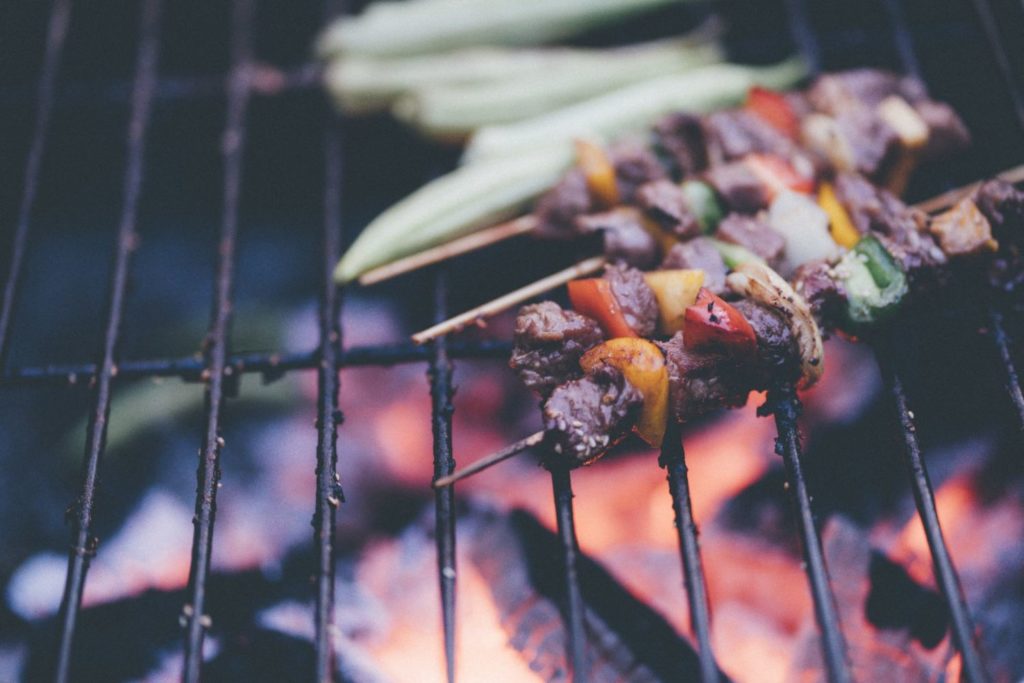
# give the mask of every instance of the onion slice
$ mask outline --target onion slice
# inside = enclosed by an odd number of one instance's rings
[[[801,362],[801,376],[797,388],[808,388],[817,382],[824,370],[824,352],[821,333],[806,301],[779,275],[763,263],[748,262],[737,265],[727,277],[727,284],[732,291],[778,311],[784,318],[797,343]]]

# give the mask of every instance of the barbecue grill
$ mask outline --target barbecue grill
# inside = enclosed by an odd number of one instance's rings
[[[87,571],[98,544],[94,529],[94,506],[113,393],[121,380],[151,377],[178,377],[205,385],[205,423],[199,453],[191,566],[184,610],[184,680],[199,681],[203,664],[203,640],[210,623],[208,591],[226,399],[238,393],[240,375],[253,372],[270,379],[292,371],[316,371],[318,381],[316,487],[313,509],[315,576],[315,674],[318,682],[338,679],[332,636],[334,618],[335,522],[344,497],[336,465],[345,445],[341,406],[359,397],[345,397],[338,378],[342,367],[425,362],[429,367],[435,478],[452,473],[453,361],[465,358],[504,358],[511,348],[506,342],[438,340],[426,348],[403,344],[344,347],[340,311],[343,293],[332,284],[331,273],[347,237],[342,228],[342,175],[353,170],[343,157],[344,121],[337,121],[324,106],[321,274],[318,347],[303,353],[239,353],[231,345],[237,243],[247,151],[248,115],[253,98],[288,98],[318,84],[315,66],[270,71],[258,61],[256,0],[234,0],[229,21],[230,62],[224,78],[160,79],[159,52],[166,9],[162,0],[141,1],[134,77],[128,90],[130,105],[122,197],[101,343],[94,363],[7,366],[20,321],[33,312],[16,306],[29,252],[43,166],[66,162],[48,150],[54,111],[65,100],[85,101],[102,108],[126,94],[119,80],[90,88],[62,85],[63,52],[87,10],[67,0],[54,0],[47,28],[27,160],[13,228],[0,317],[0,359],[3,387],[89,384],[92,393],[80,495],[69,511],[72,533],[58,639],[53,645],[57,681],[72,680],[72,661]],[[795,45],[814,71],[880,62],[920,77],[944,96],[972,81],[996,88],[970,112],[992,130],[976,130],[977,150],[954,178],[942,168],[926,172],[912,191],[923,196],[1020,161],[1024,128],[1024,87],[1019,50],[1007,37],[1023,35],[1024,17],[1013,4],[976,0],[968,13],[950,0],[948,21],[932,7],[904,6],[901,0],[884,0],[870,9],[883,19],[875,32],[845,26],[854,9],[787,0],[780,8],[726,2],[721,10],[741,29],[776,8],[789,29],[786,35],[762,35],[749,41],[755,51],[763,43]],[[148,130],[155,111],[166,102],[188,102],[222,92],[226,102],[222,155],[221,213],[211,320],[199,356],[127,359],[118,356],[131,262],[137,242]],[[875,350],[898,416],[914,497],[932,555],[936,580],[949,611],[953,640],[962,659],[963,679],[976,683],[990,680],[958,578],[945,543],[901,374],[903,360],[884,339]],[[797,421],[802,407],[792,387],[780,386],[768,394],[767,407],[775,419],[809,581],[828,681],[853,681],[802,463]],[[723,680],[711,646],[709,609],[684,455],[678,430],[671,430],[660,458],[671,491],[701,682]],[[587,681],[588,640],[584,603],[577,576],[580,553],[575,534],[570,471],[555,469],[550,473],[563,559],[567,661],[573,681]],[[445,658],[449,680],[455,680],[456,492],[451,486],[436,492],[437,580],[441,588]],[[1007,313],[994,302],[988,312],[993,364],[999,362],[1011,402],[1024,428],[1024,405],[1012,341],[1003,320]],[[963,71],[929,79],[928,63],[949,43],[989,46],[992,50],[976,63],[959,65]],[[438,322],[448,316],[449,274],[443,266],[433,271],[433,298],[419,302]],[[25,93],[14,86],[10,99],[28,104]],[[326,17],[338,12],[331,2]]]

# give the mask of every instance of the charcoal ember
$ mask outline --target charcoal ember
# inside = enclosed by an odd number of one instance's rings
[[[694,238],[701,234],[701,227],[696,217],[690,209],[686,196],[679,185],[669,180],[659,180],[642,185],[636,193],[636,203],[643,210],[645,215],[656,223],[664,230],[683,240]]]
[[[643,226],[643,217],[636,208],[624,207],[600,213],[583,215],[576,219],[576,231],[581,234],[600,234],[603,245],[603,252],[610,261],[621,263],[640,269],[649,269],[657,263],[660,256],[660,249],[655,237]]]
[[[697,237],[697,238],[673,245],[661,263],[661,269],[702,269],[705,275],[703,286],[716,294],[720,294],[726,291],[726,282],[727,268],[718,250],[709,238]]]
[[[604,336],[598,324],[593,320],[574,311],[563,309],[555,302],[546,301],[521,307],[515,323],[513,351],[509,363],[526,386],[546,397],[558,385],[582,375],[579,365],[579,359],[588,349],[603,341]]]
[[[658,321],[659,309],[655,295],[644,279],[643,273],[635,268],[620,264],[611,264],[606,270],[604,275],[629,327],[639,335],[649,337],[654,333]]]
[[[935,632],[928,632],[927,639],[932,647],[924,647],[917,638],[915,621],[933,616],[935,595],[906,578],[916,590],[912,599],[906,592],[907,584],[900,581],[895,585],[903,591],[886,596],[893,602],[902,601],[904,614],[881,626],[871,621],[868,609],[869,601],[877,601],[879,596],[871,597],[873,591],[892,589],[891,577],[879,577],[880,584],[872,584],[872,565],[878,555],[864,532],[842,517],[832,517],[822,535],[823,548],[830,572],[830,581],[847,645],[854,680],[911,683],[939,680],[951,653],[948,639],[942,647],[935,647]],[[826,681],[819,631],[813,615],[809,614],[802,628],[792,670],[785,680]],[[935,628],[943,628],[941,620]]]
[[[578,169],[572,169],[550,190],[537,202],[535,213],[538,222],[536,230],[541,237],[563,239],[570,239],[576,236],[576,218],[594,209],[595,205],[591,197],[584,174]]]
[[[766,219],[760,215],[753,216],[736,213],[730,213],[719,223],[715,236],[725,242],[742,246],[763,259],[771,266],[776,267],[781,259],[785,246],[785,239],[770,227]]]
[[[543,418],[546,442],[557,458],[567,461],[572,466],[584,465],[600,457],[613,445],[627,436],[643,400],[641,393],[627,381],[619,370],[602,363],[582,378],[571,380],[555,388],[543,406]]]
[[[609,153],[615,172],[617,186],[622,201],[628,203],[633,202],[637,191],[644,184],[657,180],[667,178],[667,173],[655,155],[648,146],[639,141],[633,140],[627,140],[614,144]]]
[[[653,146],[660,154],[665,164],[671,169],[674,179],[678,180],[702,172],[708,167],[707,148],[702,121],[700,117],[684,113],[675,113],[664,117],[654,125]]]
[[[742,160],[718,165],[708,170],[704,175],[705,180],[715,189],[730,210],[745,213],[754,213],[767,207],[770,201],[768,190],[760,178]]]

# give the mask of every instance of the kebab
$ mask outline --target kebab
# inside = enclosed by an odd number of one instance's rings
[[[649,229],[652,223],[680,239],[712,230],[723,215],[722,204],[749,214],[765,207],[778,188],[805,190],[837,170],[856,171],[899,192],[917,160],[943,158],[965,147],[970,136],[950,106],[928,99],[919,80],[876,70],[857,70],[821,76],[804,92],[777,93],[761,87],[752,87],[743,108],[712,113],[703,118],[681,113],[669,115],[654,125],[645,141],[625,140],[606,150],[590,142],[577,142],[577,164],[537,203],[533,214],[370,271],[359,278],[365,285],[521,234],[551,239],[569,239],[598,234],[603,253],[647,268],[665,245],[664,236]]]
[[[669,420],[684,422],[720,408],[744,405],[750,392],[793,381],[801,388],[811,388],[823,370],[822,332],[833,331],[864,336],[957,265],[985,266],[1003,288],[1019,283],[1024,243],[1024,193],[1001,179],[985,182],[933,218],[854,176],[861,203],[844,202],[850,224],[865,231],[855,247],[834,258],[804,264],[796,271],[793,287],[758,258],[736,264],[726,278],[727,291],[720,298],[704,286],[704,272],[696,269],[643,272],[626,265],[610,265],[601,279],[577,280],[569,284],[570,311],[548,301],[523,307],[517,319],[511,364],[525,384],[541,396],[544,431],[530,437],[528,446],[544,443],[553,455],[573,467],[593,462],[633,431],[652,446],[659,446]],[[519,452],[511,447],[471,466],[476,471]],[[464,470],[436,483],[442,487],[469,473]],[[916,225],[917,241],[896,232]]]

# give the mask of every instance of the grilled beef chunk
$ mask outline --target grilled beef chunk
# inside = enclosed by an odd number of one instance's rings
[[[875,187],[862,177],[852,174],[840,174],[836,179],[835,187],[837,195],[860,233],[875,233],[912,279],[925,272],[938,276],[937,269],[948,261],[945,255],[927,230],[928,218],[923,212],[908,206],[886,190]]]
[[[716,237],[725,242],[742,246],[767,261],[772,267],[776,267],[785,247],[785,240],[781,235],[773,230],[762,216],[753,216],[734,213],[730,213],[719,223],[716,233]]]
[[[604,253],[612,262],[622,262],[637,268],[647,269],[656,264],[660,255],[658,244],[654,237],[642,226],[643,216],[634,208],[625,207],[597,214],[586,215],[578,217],[576,223],[578,232],[585,234],[600,233],[603,239]]]
[[[846,294],[827,261],[815,261],[801,265],[795,272],[793,278],[793,284],[795,291],[803,297],[809,304],[816,319],[828,322],[834,322],[840,319],[846,299]],[[827,324],[823,331],[827,330]]]
[[[635,268],[614,264],[606,269],[604,276],[609,282],[611,290],[622,312],[627,324],[640,336],[649,337],[654,333],[658,321],[659,309],[654,293],[647,284],[641,272]]]
[[[796,343],[785,321],[779,313],[752,300],[744,299],[732,304],[751,325],[757,338],[758,352],[752,363],[750,374],[750,388],[764,390],[770,388],[770,383],[788,379],[795,379],[800,373],[800,358]]]
[[[513,351],[509,364],[518,374],[526,386],[546,397],[557,386],[582,374],[579,364],[580,357],[590,348],[603,341],[604,337],[600,327],[594,320],[570,310],[564,310],[554,302],[546,301],[522,307],[515,322]]]
[[[543,237],[551,238],[570,239],[576,236],[575,220],[579,216],[592,210],[595,206],[590,194],[584,174],[579,168],[573,168],[559,182],[540,199],[535,208],[535,215],[538,220],[537,232]]]
[[[994,251],[997,245],[993,239],[991,227],[988,221],[971,198],[965,198],[948,210],[932,218],[929,225],[930,232],[937,238],[944,253],[949,256],[966,256],[988,251]]]
[[[702,269],[705,274],[703,286],[715,294],[722,294],[726,289],[726,282],[727,268],[718,250],[710,239],[702,236],[691,240],[673,245],[660,266],[664,269]]]
[[[851,157],[848,161],[851,169],[869,176],[875,176],[891,161],[899,146],[898,133],[873,111],[862,107],[855,107],[840,112],[835,118],[837,129],[845,143]]]
[[[1000,240],[1006,240],[1019,244],[1024,244],[1024,191],[1019,190],[1009,183],[1001,180],[989,180],[982,184],[975,194],[975,201],[981,211],[989,221],[994,231],[998,236]]]
[[[688,350],[684,347],[681,331],[665,343],[657,343],[664,353],[669,376],[669,396],[670,418],[685,422],[724,407],[738,407],[745,404],[750,390],[749,379],[735,361],[713,353]]]
[[[705,173],[705,178],[721,197],[730,210],[746,213],[753,213],[768,206],[770,199],[767,188],[758,176],[743,161],[738,161],[714,166]]]
[[[757,116],[743,109],[735,109],[711,113],[705,120],[705,129],[710,156],[718,163],[739,159],[751,153],[767,153],[789,159],[796,151],[794,143],[781,132]]]
[[[707,148],[701,117],[683,113],[674,113],[663,118],[655,124],[653,146],[663,158],[663,162],[671,169],[673,176],[676,180],[704,171],[708,167]]]
[[[636,202],[644,210],[645,214],[666,231],[682,239],[687,239],[698,236],[701,232],[700,224],[690,209],[685,195],[679,185],[666,179],[647,183],[639,188],[636,194]]]
[[[859,107],[873,108],[888,96],[897,95],[914,104],[927,98],[926,90],[919,80],[890,72],[874,69],[856,69],[847,71],[820,76],[807,91],[807,98],[815,109],[834,116],[851,109]]]
[[[667,174],[652,151],[646,145],[636,141],[623,141],[613,146],[610,151],[610,157],[615,169],[617,185],[621,199],[625,203],[633,202],[638,188],[646,183],[656,180],[667,178]]]
[[[925,160],[947,158],[955,154],[966,150],[970,146],[971,137],[969,132],[957,113],[947,104],[930,100],[919,101],[913,106],[929,128],[928,140],[922,152],[922,156]]]
[[[583,465],[597,458],[628,434],[642,402],[642,394],[628,382],[619,370],[602,363],[584,377],[571,380],[555,388],[543,406],[543,419],[546,441],[556,454],[566,458],[573,465]]]

